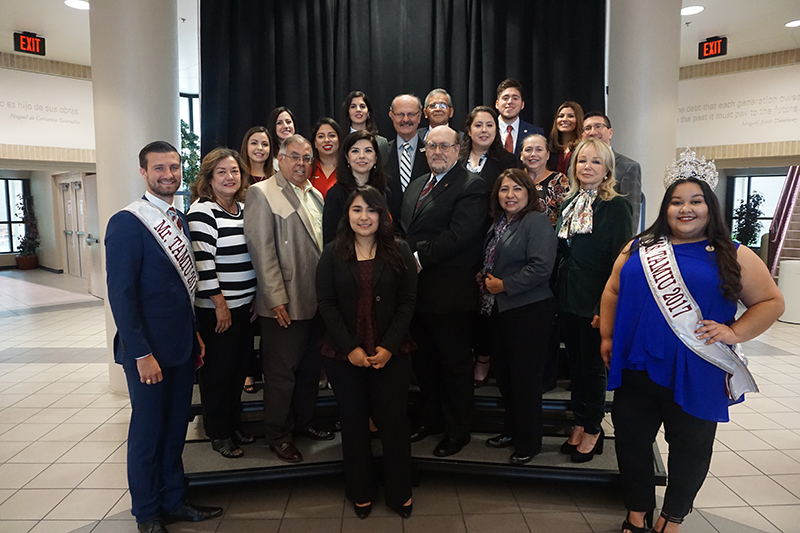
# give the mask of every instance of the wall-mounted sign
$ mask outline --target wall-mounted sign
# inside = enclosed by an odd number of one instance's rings
[[[727,37],[712,37],[698,44],[698,59],[705,59],[727,55]]]
[[[45,56],[45,38],[38,36],[34,33],[28,32],[16,32],[13,34],[14,40],[14,50],[17,51],[43,56]]]

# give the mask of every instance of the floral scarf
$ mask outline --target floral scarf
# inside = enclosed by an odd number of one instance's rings
[[[509,220],[504,212],[493,228],[493,235],[488,244],[484,253],[484,257],[482,273],[484,276],[488,273],[492,273],[496,259],[496,250],[500,240],[514,219],[514,216]],[[481,279],[480,286],[481,314],[490,315],[495,301],[495,295],[490,293],[486,288],[485,283]]]
[[[564,239],[568,239],[577,234],[588,234],[592,233],[593,227],[593,211],[592,204],[598,193],[597,189],[589,191],[581,189],[581,191],[571,203],[566,207],[562,213],[562,223],[558,233],[558,237]]]

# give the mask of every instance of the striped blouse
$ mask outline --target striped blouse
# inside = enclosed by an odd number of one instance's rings
[[[250,304],[254,298],[256,290],[256,276],[246,244],[243,229],[243,214],[244,204],[237,202],[238,212],[234,214],[229,213],[212,200],[207,198],[201,198],[193,203],[187,213],[198,275],[198,284],[195,305],[201,308],[215,308],[211,296],[222,293],[230,309]]]

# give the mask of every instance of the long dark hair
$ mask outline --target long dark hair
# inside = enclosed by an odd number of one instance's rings
[[[528,204],[514,216],[518,219],[522,219],[528,212],[535,211],[544,211],[537,188],[528,175],[527,171],[521,169],[513,168],[502,172],[495,181],[491,195],[490,212],[496,223],[504,211],[500,206],[498,196],[502,183],[505,178],[509,178],[517,184],[523,187],[528,193]]]
[[[280,151],[281,145],[281,140],[278,138],[276,124],[278,116],[285,111],[289,115],[295,128],[295,133],[297,133],[297,125],[294,114],[292,112],[288,107],[281,106],[274,109],[270,114],[267,121],[267,128],[270,134],[271,150],[277,153]]]
[[[719,202],[715,194],[706,182],[695,178],[689,178],[676,181],[666,190],[660,207],[658,216],[654,223],[637,236],[641,245],[646,247],[654,243],[663,236],[671,236],[667,213],[674,191],[677,186],[688,182],[697,184],[702,190],[705,202],[708,208],[708,221],[705,231],[706,238],[715,251],[718,268],[721,276],[720,283],[720,289],[724,297],[737,301],[742,288],[741,279],[741,270],[738,262],[736,246],[731,238],[729,229],[723,217]],[[630,252],[635,251],[633,245]]]
[[[368,117],[365,124],[365,129],[374,135],[378,135],[378,129],[374,121],[371,116],[373,112],[373,107],[369,98],[364,92],[356,90],[349,93],[342,104],[342,123],[348,126],[348,131],[352,126],[349,114],[349,109],[353,99],[359,97],[363,99],[368,111]]]
[[[548,149],[551,153],[561,153],[567,146],[571,150],[576,146],[581,139],[584,116],[583,115],[583,110],[579,103],[572,101],[566,101],[559,106],[556,112],[549,136]],[[573,109],[576,119],[575,130],[569,134],[569,136],[563,143],[560,134],[562,133],[557,129],[558,115],[563,109],[568,107]]]
[[[475,107],[468,115],[465,121],[463,138],[461,142],[459,160],[463,161],[470,157],[473,142],[470,133],[470,128],[478,113],[483,112],[490,114],[494,120],[496,131],[495,139],[487,151],[487,157],[491,158],[495,160],[500,160],[504,150],[500,139],[501,135],[499,129],[498,114],[496,110],[486,106],[481,105]]]
[[[273,161],[279,148],[273,145],[272,137],[268,130],[263,126],[255,126],[247,130],[243,138],[240,152],[241,164],[242,178],[249,183],[252,175],[251,172],[248,148],[250,137],[256,133],[261,132],[266,134],[270,144],[269,151],[269,155],[264,163],[264,177],[268,178],[275,174]]]
[[[368,140],[371,144],[376,154],[376,164],[370,171],[367,185],[372,186],[383,194],[388,183],[388,179],[385,173],[381,155],[375,135],[366,130],[360,130],[348,134],[340,144],[340,149],[339,160],[337,166],[337,183],[341,185],[348,194],[358,187],[348,162],[347,155],[354,144],[360,140]]]
[[[349,221],[349,209],[356,198],[362,197],[368,206],[378,212],[379,218],[378,228],[375,234],[376,250],[376,257],[381,257],[398,274],[403,272],[406,268],[401,252],[400,241],[395,238],[394,226],[390,214],[388,203],[383,192],[367,184],[352,191],[345,202],[344,214],[339,222],[333,246],[334,253],[343,261],[352,262],[357,260],[355,252],[355,235]]]
[[[327,117],[321,117],[314,125],[312,129],[311,140],[313,155],[315,161],[319,161],[319,154],[315,140],[318,130],[324,125],[328,125],[333,129],[336,134],[340,144],[339,147],[339,151],[341,151],[341,143],[343,135],[341,127],[333,118]]]

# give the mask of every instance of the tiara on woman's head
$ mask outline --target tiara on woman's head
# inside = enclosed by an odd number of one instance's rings
[[[714,161],[707,162],[704,155],[701,160],[696,157],[696,153],[687,147],[678,160],[674,162],[666,168],[665,172],[664,183],[666,189],[679,180],[694,178],[706,182],[713,191],[716,187],[719,179],[717,170]]]

